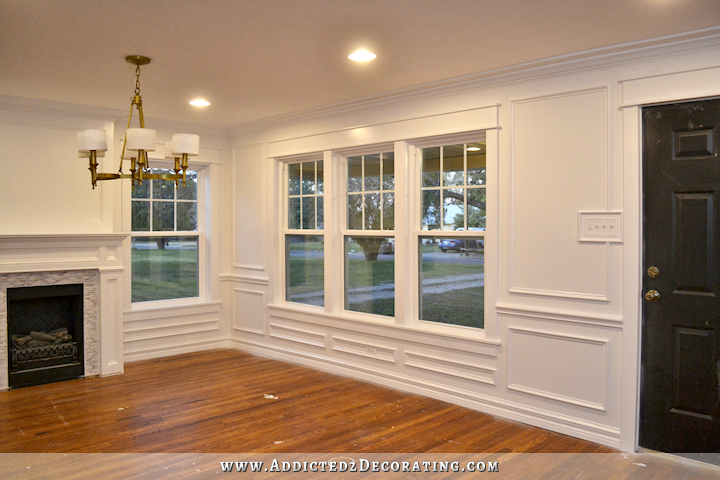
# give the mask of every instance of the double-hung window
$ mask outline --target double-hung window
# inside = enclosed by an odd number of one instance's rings
[[[186,174],[186,186],[177,188],[174,181],[164,180],[144,180],[142,185],[136,185],[132,192],[131,209],[132,233],[131,237],[132,277],[132,302],[139,302],[198,297],[200,293],[200,282],[199,253],[201,244],[198,217],[198,172],[188,170]],[[164,174],[173,172],[163,169],[153,169],[151,173]]]
[[[285,289],[286,301],[319,306],[324,306],[324,207],[324,173],[322,160],[311,160],[298,163],[286,164],[287,212],[285,220]]]
[[[395,192],[394,152],[385,152],[376,154],[347,157],[347,228],[344,238],[345,306],[346,310],[394,317],[395,287],[394,236]]]

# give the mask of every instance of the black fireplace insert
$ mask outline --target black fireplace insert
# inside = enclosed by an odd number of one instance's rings
[[[84,377],[83,322],[83,284],[61,285],[12,288],[7,288],[7,317],[9,360],[8,364],[10,389]]]

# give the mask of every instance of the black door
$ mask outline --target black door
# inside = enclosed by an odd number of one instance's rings
[[[670,453],[720,452],[720,287],[720,158],[718,154],[720,143],[720,99],[643,108],[643,305],[641,401],[639,446]]]

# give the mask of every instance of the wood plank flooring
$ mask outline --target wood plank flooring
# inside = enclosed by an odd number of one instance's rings
[[[0,478],[23,479],[50,478],[79,479],[90,478],[117,479],[202,478],[223,474],[220,461],[265,461],[266,469],[275,457],[283,461],[349,460],[426,461],[498,461],[501,471],[495,478],[597,478],[718,478],[720,470],[701,466],[689,466],[667,458],[644,454],[624,454],[600,445],[490,416],[451,404],[281,362],[253,356],[234,350],[215,350],[126,364],[126,375],[103,378],[92,378],[0,392]],[[279,473],[284,478],[314,478],[313,472]],[[339,478],[366,478],[367,472],[335,474]],[[262,471],[251,478],[267,478],[275,473]],[[451,474],[455,478],[476,477],[477,473]],[[376,478],[384,478],[391,474],[381,472]]]
[[[447,403],[293,365],[253,356],[234,350],[215,350],[126,364],[125,375],[102,378],[90,378],[8,391],[0,394],[0,452],[400,452],[597,452],[615,452],[604,446],[501,419]]]

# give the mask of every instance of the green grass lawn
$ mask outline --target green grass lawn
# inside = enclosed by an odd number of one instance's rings
[[[198,250],[146,249],[132,249],[132,301],[137,302],[192,297],[197,297],[199,293],[198,268]]]

